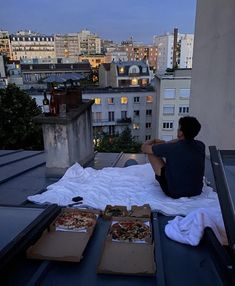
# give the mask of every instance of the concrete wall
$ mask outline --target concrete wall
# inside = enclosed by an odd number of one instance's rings
[[[197,7],[194,46],[194,53],[192,74],[190,110],[192,115],[196,116],[202,124],[202,129],[198,138],[202,139],[206,145],[215,145],[220,149],[235,149],[235,69],[235,23],[234,19],[235,11],[235,0],[229,0],[224,1],[218,0],[197,0]]]

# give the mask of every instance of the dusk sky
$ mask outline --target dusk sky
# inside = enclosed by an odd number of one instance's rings
[[[7,30],[11,33],[21,30],[28,29],[50,35],[56,33],[61,33],[78,32],[85,28],[97,34],[102,38],[109,39],[119,42],[133,36],[135,41],[147,43],[152,43],[152,39],[153,35],[160,35],[168,32],[172,32],[174,27],[178,28],[180,33],[194,33],[194,28],[196,4],[196,0],[87,0],[83,1],[75,0],[10,0],[6,1],[1,1],[0,18],[0,29]]]

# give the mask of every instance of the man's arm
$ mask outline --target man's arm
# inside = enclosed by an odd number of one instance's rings
[[[166,142],[163,140],[158,139],[154,139],[152,140],[147,140],[143,145],[142,143],[141,150],[142,152],[146,154],[153,154],[152,147],[154,145],[162,144]]]

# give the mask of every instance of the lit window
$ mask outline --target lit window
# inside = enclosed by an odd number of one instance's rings
[[[136,130],[140,128],[139,124],[137,123],[133,123],[133,129]]]
[[[101,98],[95,98],[95,104],[100,105],[101,103]]]
[[[124,73],[124,67],[119,67],[119,73],[122,74]]]
[[[179,92],[179,96],[182,98],[188,99],[190,96],[190,89],[180,89]]]
[[[163,105],[163,114],[165,115],[172,114],[173,115],[175,111],[175,106],[173,105]]]
[[[138,79],[137,78],[133,78],[131,81],[131,85],[138,85]]]
[[[108,103],[109,104],[114,104],[114,98],[109,98],[107,99]]]
[[[146,102],[148,103],[152,103],[153,101],[153,96],[146,96]]]
[[[148,80],[146,79],[142,79],[142,85],[145,86],[148,84]]]
[[[164,98],[169,99],[175,98],[175,89],[164,89]]]
[[[173,129],[173,121],[164,121],[162,125],[163,130],[164,129],[171,130]]]
[[[124,96],[125,97],[121,97],[121,104],[127,104],[128,102],[128,98]]]

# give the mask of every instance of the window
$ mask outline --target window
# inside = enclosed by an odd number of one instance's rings
[[[125,70],[124,67],[119,67],[119,73],[122,74],[123,74]]]
[[[114,98],[109,98],[107,99],[108,103],[109,104],[114,104]]]
[[[134,65],[129,68],[129,73],[134,73],[135,74],[140,72],[139,67],[136,65]]]
[[[163,113],[164,115],[173,114],[175,113],[175,105],[163,105]]]
[[[151,128],[151,123],[149,122],[146,123],[146,127],[147,129]]]
[[[146,96],[146,102],[148,103],[152,103],[153,101],[153,96]]]
[[[93,117],[93,121],[96,122],[100,122],[102,119],[102,112],[94,112],[92,113]]]
[[[127,111],[121,111],[121,119],[126,119],[127,117]]]
[[[139,124],[137,123],[133,123],[133,129],[136,130],[140,128]]]
[[[171,135],[163,135],[162,134],[161,139],[165,141],[169,141],[173,139],[173,136]]]
[[[152,115],[152,111],[153,110],[150,109],[146,110],[146,114],[147,116],[151,116]]]
[[[146,73],[147,72],[147,68],[145,67],[142,68],[142,73]]]
[[[121,97],[121,104],[127,104],[128,102],[128,98],[124,96],[125,97]]]
[[[95,103],[96,105],[100,105],[101,103],[101,98],[95,98]]]
[[[108,112],[108,120],[110,121],[114,121],[115,120],[114,117],[114,111],[110,111],[112,112]]]
[[[134,116],[139,116],[140,113],[139,110],[134,110]]]
[[[173,121],[164,121],[162,125],[163,130],[164,129],[169,129],[167,130],[171,129],[172,131],[173,127]]]
[[[148,79],[142,79],[142,85],[145,86],[148,84]]]
[[[137,78],[133,78],[131,81],[131,85],[138,85],[138,79]]]
[[[175,89],[164,89],[164,98],[169,99],[175,98]]]
[[[188,114],[189,112],[189,106],[179,106],[179,114]]]
[[[145,138],[145,140],[150,140],[151,139],[151,135],[146,135]]]
[[[180,88],[179,93],[180,98],[188,99],[190,96],[190,89],[181,89]]]
[[[134,103],[139,103],[140,97],[134,97]]]

